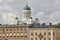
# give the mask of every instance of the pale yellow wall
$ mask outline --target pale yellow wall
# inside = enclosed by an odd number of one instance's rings
[[[60,29],[58,28],[31,28],[25,27],[19,28],[21,27],[17,28],[19,27],[15,28],[4,28],[0,28],[0,34],[3,34],[3,33],[3,29],[5,30],[5,32],[4,34],[7,34],[7,33],[10,34],[12,32],[13,35],[14,32],[16,33],[20,32],[19,33],[23,32],[23,33],[27,32],[27,37],[21,37],[21,34],[18,38],[17,36],[15,37],[12,36],[12,39],[9,35],[8,38],[6,39],[11,40],[31,40],[32,37],[34,40],[36,40],[35,38],[37,38],[37,40],[39,40],[40,40],[38,36],[40,33],[41,32],[43,36],[42,40],[44,40],[45,37],[46,39],[47,40],[50,38],[52,39],[50,40],[53,40],[53,38],[56,40],[60,40]],[[46,36],[44,36],[44,32],[46,32]],[[51,35],[49,36],[48,34],[50,31]],[[53,36],[53,32],[55,32],[55,36]],[[35,35],[31,36],[31,34],[32,33]],[[9,30],[7,32],[6,29],[7,29]],[[11,32],[10,29],[12,29],[12,30]],[[37,35],[34,34],[37,33]],[[23,29],[22,31],[20,30]],[[15,31],[13,30],[15,29]],[[1,36],[0,38],[1,40]],[[18,29],[19,29],[19,30],[18,31]]]
[[[60,28],[57,28],[53,31],[56,31],[56,40],[60,40]]]
[[[35,40],[36,36],[38,39],[36,40],[39,40],[38,36],[35,35],[36,31],[37,32],[39,36],[40,31],[41,32],[43,36],[44,36],[42,39],[43,40],[44,40],[44,38],[45,37],[47,38],[46,39],[46,40],[50,40],[48,39],[51,38],[51,40],[54,40],[52,39],[57,40],[60,39],[60,29],[56,28],[31,28],[30,31],[30,40],[31,40],[32,37],[34,40]],[[31,36],[31,33],[34,33],[34,36]],[[50,31],[51,35],[49,36],[48,34]],[[53,32],[55,32],[55,35],[53,37]],[[46,36],[43,35],[45,34],[43,33],[46,32]]]
[[[24,37],[26,31],[27,35],[28,35],[28,31],[29,29],[24,27],[22,28],[17,28],[19,27],[16,28],[0,28],[0,34],[2,34],[0,35],[5,34],[5,37],[8,32],[8,36],[7,39],[10,40],[28,40],[28,36],[27,37]],[[17,36],[15,37],[14,38],[12,34],[12,37],[9,36],[11,32],[13,34],[15,33],[18,34],[16,33],[20,33],[20,36],[18,38]],[[21,32],[23,32],[23,37],[21,37]],[[6,31],[4,32],[3,33],[3,29]],[[3,37],[1,35],[0,39]],[[8,31],[5,30],[8,29]],[[12,31],[9,30],[12,29]],[[23,29],[22,31],[20,30]],[[14,29],[15,29],[15,30],[14,31]],[[18,31],[18,29],[19,29],[19,30]]]

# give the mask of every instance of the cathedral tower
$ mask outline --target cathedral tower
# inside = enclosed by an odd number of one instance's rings
[[[23,9],[23,18],[22,19],[23,23],[31,24],[32,19],[31,14],[31,10],[29,6],[28,5],[27,3],[26,5]]]

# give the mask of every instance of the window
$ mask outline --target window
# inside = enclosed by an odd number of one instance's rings
[[[21,32],[21,37],[23,37],[23,32]]]
[[[46,38],[43,39],[46,40]]]
[[[12,39],[12,33],[11,33],[9,35]]]
[[[17,34],[17,37],[21,36],[20,35],[19,31]]]
[[[52,39],[55,40],[55,38]]]
[[[6,38],[5,40],[7,40]]]
[[[0,32],[0,36],[1,38],[1,34]]]
[[[33,38],[30,39],[33,40]]]
[[[37,35],[37,32],[34,34]]]
[[[37,37],[34,39],[37,40]]]
[[[50,35],[51,35],[50,31],[49,34]]]
[[[31,33],[31,36],[33,36],[33,33]]]
[[[42,38],[39,39],[42,40]]]
[[[44,37],[46,34],[46,32],[44,32]]]
[[[48,39],[51,40],[51,38]]]
[[[26,32],[24,36],[27,37],[27,33]]]
[[[19,31],[19,29],[16,30]]]
[[[8,31],[8,29],[5,30]]]
[[[9,30],[12,31],[12,29]]]
[[[3,38],[5,35],[6,34],[2,34]]]
[[[21,27],[21,32],[23,30]]]
[[[40,34],[41,36],[41,33]]]
[[[13,37],[16,37],[16,33],[14,31]]]
[[[41,39],[43,37],[41,33],[37,36]]]
[[[8,33],[7,32],[6,37],[8,37]]]

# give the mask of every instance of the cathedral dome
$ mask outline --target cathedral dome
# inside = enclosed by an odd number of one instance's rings
[[[23,10],[30,10],[30,8],[27,4],[26,7],[23,8]]]

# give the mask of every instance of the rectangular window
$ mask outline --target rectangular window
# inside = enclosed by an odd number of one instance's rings
[[[9,30],[12,31],[12,29]]]
[[[34,34],[37,35],[37,32]]]
[[[42,35],[41,32],[40,35]]]
[[[44,32],[44,37],[46,34],[46,32]]]
[[[0,32],[0,36],[1,38],[1,34]]]
[[[42,40],[42,38],[38,38],[41,40]]]
[[[8,29],[5,30],[8,31]]]
[[[41,33],[38,35],[39,39],[41,39],[43,37]]]
[[[55,40],[55,38],[52,39]]]
[[[30,39],[33,40],[33,38]]]
[[[49,36],[51,35],[50,31],[49,34],[48,32]]]
[[[46,38],[43,39],[46,40]]]
[[[35,34],[31,33],[31,37],[32,36]]]
[[[51,38],[48,39],[51,40]]]
[[[34,39],[37,40],[37,37]]]
[[[16,37],[16,33],[14,31],[13,37]]]
[[[23,31],[22,33],[21,31],[21,37],[25,36],[24,35]]]
[[[25,32],[24,36],[27,37],[27,33]]]
[[[20,35],[19,31],[16,36],[19,37]]]
[[[6,37],[8,37],[8,33],[6,33]]]

